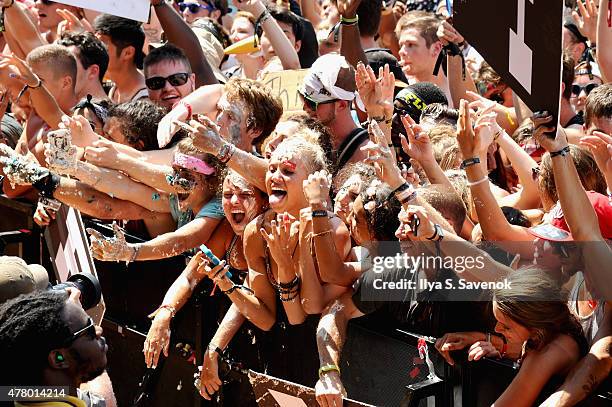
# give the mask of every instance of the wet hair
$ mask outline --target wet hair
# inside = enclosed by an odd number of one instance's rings
[[[293,137],[284,140],[280,143],[272,155],[283,153],[287,151],[297,152],[303,161],[309,173],[313,173],[316,171],[326,170],[327,169],[325,156],[321,147],[317,144],[306,140],[300,137]]]
[[[65,31],[57,42],[60,45],[67,47],[73,46],[78,49],[77,57],[84,69],[88,69],[91,65],[97,65],[99,68],[99,72],[98,76],[100,83],[103,83],[104,77],[108,68],[109,60],[108,52],[104,43],[97,38],[93,33],[86,31],[81,33],[77,33],[70,31]]]
[[[424,121],[430,121],[438,125],[445,125],[452,126],[454,130],[455,126],[456,127],[459,116],[458,110],[450,107],[446,104],[440,103],[430,103],[422,110],[419,122]]]
[[[564,85],[564,89],[562,95],[563,98],[568,99],[571,97],[572,92],[572,86],[574,81],[575,73],[575,62],[570,55],[566,52],[563,53],[562,76],[562,82]]]
[[[166,113],[165,109],[146,99],[133,101],[116,105],[111,107],[108,112],[108,118],[117,118],[120,123],[121,130],[125,136],[130,146],[142,151],[153,150],[159,149],[157,138],[157,126]]]
[[[293,34],[296,41],[301,41],[304,36],[304,27],[301,21],[297,15],[285,7],[279,6],[273,3],[269,3],[267,6],[271,16],[277,21],[283,23],[291,25]]]
[[[185,67],[187,73],[191,74],[192,70],[190,62],[182,49],[170,43],[167,43],[162,46],[151,50],[144,60],[144,71],[146,76],[148,68],[159,63],[167,61],[182,63]]]
[[[116,48],[116,56],[119,56],[125,48],[131,46],[135,48],[134,63],[140,70],[143,66],[144,55],[143,48],[145,40],[145,34],[140,22],[108,14],[101,14],[94,21],[94,31],[103,35],[107,35],[112,43]]]
[[[588,151],[575,145],[570,145],[570,153],[579,176],[582,185],[586,191],[594,191],[605,195],[607,186],[605,180],[594,159]],[[553,203],[557,202],[558,198],[552,166],[552,160],[548,152],[543,155],[540,165],[539,180],[539,186],[541,193],[545,194]]]
[[[298,130],[305,129],[311,130],[318,136],[316,141],[323,150],[325,154],[329,171],[333,173],[336,160],[331,141],[332,137],[328,127],[322,124],[318,119],[310,117],[306,112],[293,112],[284,114],[281,118],[281,120],[294,122],[299,125]]]
[[[359,195],[362,200],[368,229],[372,240],[379,241],[396,241],[395,233],[400,225],[398,217],[401,208],[401,204],[394,195],[389,185],[382,183],[376,186],[366,186]],[[375,193],[370,195],[372,188],[375,188]]]
[[[590,126],[593,121],[597,119],[603,119],[612,120],[612,84],[606,83],[595,88],[589,95],[586,100],[585,109],[585,126]]]
[[[435,43],[439,41],[437,34],[438,27],[441,21],[439,18],[430,13],[421,13],[415,14],[415,12],[406,12],[396,24],[395,32],[398,39],[400,38],[403,31],[407,29],[416,29],[420,36],[424,38],[427,48],[429,48]]]
[[[71,335],[70,328],[63,318],[64,310],[68,296],[65,291],[37,291],[16,297],[0,305],[0,358],[5,366],[0,372],[0,382],[4,385],[42,385],[42,375],[44,370],[48,365],[48,356],[51,350],[63,347],[67,338]]]
[[[224,89],[229,102],[244,102],[247,109],[247,130],[260,130],[261,134],[253,140],[253,144],[257,146],[273,131],[282,114],[283,110],[282,102],[278,96],[274,96],[269,88],[258,81],[248,79],[232,78],[225,84]]]
[[[332,180],[332,189],[334,197],[346,182],[349,179],[354,175],[358,175],[362,181],[362,190],[371,183],[371,182],[376,176],[375,168],[371,165],[366,164],[362,162],[356,162],[354,163],[349,163],[339,170]]]
[[[451,170],[446,170],[445,174],[449,180],[453,187],[456,192],[463,202],[467,211],[467,216],[472,212],[473,206],[473,202],[470,188],[467,184],[468,180],[465,171],[453,169]]]
[[[363,36],[373,37],[377,35],[379,30],[382,8],[382,0],[362,0],[357,8],[356,14],[361,16],[358,21],[359,34]],[[376,75],[379,72],[375,71]]]
[[[439,164],[441,163],[445,152],[450,148],[457,145],[457,142],[455,134],[455,130],[453,127],[445,125],[438,125],[429,130],[428,135],[430,139],[434,157]]]
[[[72,80],[72,85],[73,89],[76,84],[77,72],[77,66],[76,57],[71,53],[69,49],[64,46],[56,44],[49,44],[40,46],[34,49],[27,55],[26,62],[31,66],[35,64],[41,64],[45,66],[51,67],[54,74],[54,80],[64,76],[70,76]]]
[[[580,325],[567,306],[567,294],[561,288],[547,273],[540,269],[532,266],[518,271],[509,275],[508,280],[508,288],[494,290],[493,297],[499,311],[509,318],[531,331],[531,336],[527,341],[525,349],[539,351],[561,334],[567,334],[577,341],[583,355],[586,350],[586,342]]]
[[[456,192],[456,191],[442,185],[430,185],[418,189],[418,194],[435,209],[446,219],[448,220],[457,235],[461,232],[467,214],[466,207],[461,198]]]

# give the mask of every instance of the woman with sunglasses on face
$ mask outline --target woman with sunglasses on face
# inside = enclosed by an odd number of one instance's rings
[[[223,326],[218,329],[219,338],[210,342],[217,345],[206,353],[204,364],[216,362],[218,355],[215,350],[218,346],[224,350],[244,321],[244,317],[235,309],[227,314],[233,316],[226,323],[221,322],[232,301],[236,301],[243,295],[248,295],[248,290],[242,288],[236,289],[232,287],[243,284],[248,270],[244,254],[242,237],[246,225],[262,212],[267,204],[265,194],[230,170],[223,183],[223,193],[222,202],[225,218],[215,230],[207,246],[216,257],[222,260],[221,264],[212,271],[210,267],[204,267],[210,264],[209,259],[200,251],[190,261],[186,268],[169,289],[157,311],[144,345],[145,361],[148,367],[156,367],[162,350],[167,357],[170,338],[170,323],[175,314],[194,293],[202,297],[205,304],[218,307],[218,322]],[[200,284],[205,277],[214,278],[214,289],[212,282]],[[251,349],[246,344],[242,340],[239,349]],[[212,301],[208,301],[212,291],[217,297]],[[223,277],[215,275],[222,270]],[[229,272],[231,277],[225,274]],[[236,326],[236,330],[230,327]]]
[[[603,83],[599,68],[595,63],[583,62],[575,67],[575,75],[571,93],[570,101],[577,112],[584,112],[586,100],[591,91]]]

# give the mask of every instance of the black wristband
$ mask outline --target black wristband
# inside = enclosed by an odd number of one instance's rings
[[[54,191],[58,188],[61,179],[57,174],[49,173],[48,175],[41,178],[31,185],[40,192],[40,195],[46,198],[53,198]]]
[[[312,217],[327,217],[328,215],[328,214],[327,210],[315,210],[313,211],[312,212]]]
[[[570,149],[569,145],[560,150],[553,152],[550,153],[550,157],[552,158],[558,156],[565,156],[570,153]]]
[[[410,184],[408,182],[404,182],[404,183],[395,189],[392,193],[392,194],[396,194],[405,190],[411,189],[409,188],[411,187]]]
[[[279,288],[286,290],[291,290],[298,286],[300,282],[300,280],[299,276],[296,276],[291,282],[287,283],[279,282],[278,284]]]
[[[463,160],[460,166],[460,169],[464,170],[466,168],[472,165],[478,164],[481,162],[479,157],[473,157],[471,158],[470,158]]]

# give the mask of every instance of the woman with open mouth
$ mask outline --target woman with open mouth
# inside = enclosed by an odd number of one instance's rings
[[[249,269],[248,288],[231,286],[217,266],[208,273],[216,276],[220,288],[230,290],[232,301],[241,314],[261,330],[269,331],[270,343],[283,345],[264,349],[265,372],[308,385],[315,384],[317,371],[315,330],[318,316],[307,318],[307,314],[317,314],[332,299],[327,296],[340,295],[346,288],[323,285],[317,275],[310,247],[303,244],[310,228],[308,218],[300,215],[301,210],[310,206],[302,185],[313,172],[325,169],[325,157],[320,147],[297,137],[282,141],[271,156],[265,182],[271,208],[249,223],[244,232],[244,250]],[[330,219],[331,229],[327,233],[332,234],[340,256],[344,259],[350,250],[350,241],[347,229],[337,217]],[[205,359],[201,385],[201,394],[207,398],[219,388],[220,382],[212,375]],[[213,351],[224,347],[226,343],[214,342],[219,339],[216,334],[209,348]],[[296,354],[313,356],[301,358],[309,365],[292,363]],[[322,216],[330,216],[330,212],[322,211]]]
[[[170,342],[170,324],[172,319],[195,292],[207,307],[215,307],[214,312],[218,314],[221,325],[217,331],[219,339],[211,341],[225,348],[246,320],[234,305],[228,310],[234,298],[233,292],[239,293],[247,289],[242,286],[248,272],[247,263],[244,254],[242,238],[246,225],[261,213],[267,205],[265,194],[231,170],[224,179],[222,202],[225,218],[215,230],[209,241],[208,246],[212,253],[221,260],[221,264],[213,269],[216,274],[224,274],[208,284],[200,283],[208,276],[212,281],[214,276],[208,266],[210,260],[200,251],[192,258],[186,268],[168,290],[161,305],[156,312],[144,346],[145,360],[148,367],[155,367],[162,352],[167,356]],[[257,352],[250,352],[253,338],[247,335],[246,330],[253,331],[253,325],[246,324],[234,342],[240,341],[240,348],[256,356]],[[218,353],[210,345],[205,357],[205,365],[217,362]],[[239,360],[253,359],[243,355]],[[237,329],[226,329],[228,325]]]

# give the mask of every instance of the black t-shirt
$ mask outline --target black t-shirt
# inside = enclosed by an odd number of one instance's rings
[[[582,113],[583,112],[579,112],[568,121],[563,127],[568,127],[574,125],[584,125],[584,117]]]

